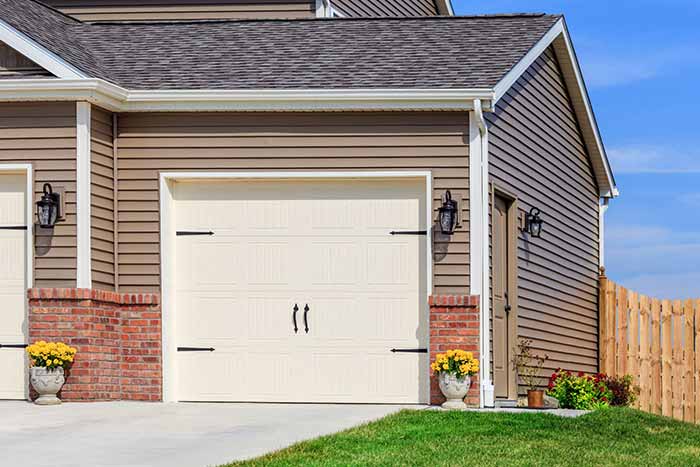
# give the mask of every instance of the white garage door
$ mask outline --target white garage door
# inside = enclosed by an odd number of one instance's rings
[[[426,235],[390,235],[390,231],[418,231],[426,228],[425,180],[304,180],[213,182],[178,182],[174,189],[176,240],[176,290],[177,396],[179,400],[232,401],[426,403],[430,393],[427,355],[416,350],[427,348],[428,328],[426,289]],[[409,352],[390,352],[393,348]]]
[[[0,174],[0,350],[0,399],[24,399],[26,387],[25,368],[25,353],[22,346],[26,341],[25,297],[26,291],[25,278],[26,244],[26,206],[25,202],[26,180],[24,175],[10,175]]]

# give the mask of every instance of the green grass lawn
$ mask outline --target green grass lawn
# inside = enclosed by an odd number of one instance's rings
[[[700,466],[700,427],[628,409],[605,409],[574,419],[566,419],[547,414],[526,413],[522,414],[463,412],[417,411],[406,410],[378,421],[336,434],[300,443],[285,449],[251,461],[229,464],[235,466],[349,466],[385,465],[418,466],[569,466]]]

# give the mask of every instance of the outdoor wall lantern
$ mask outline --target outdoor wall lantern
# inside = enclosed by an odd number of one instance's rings
[[[448,189],[443,196],[443,204],[439,209],[439,221],[442,233],[448,235],[453,235],[457,223],[457,216],[458,210],[456,201],[452,200],[451,193]]]
[[[525,230],[534,238],[539,238],[541,235],[543,221],[540,217],[540,210],[533,207],[527,215],[526,213],[525,222]]]
[[[54,193],[52,187],[49,183],[45,183],[43,187],[43,194],[41,199],[36,203],[37,209],[37,217],[39,226],[43,228],[53,228],[61,214],[61,202],[59,193]]]

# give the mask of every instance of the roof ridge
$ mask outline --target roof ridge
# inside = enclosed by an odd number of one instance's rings
[[[109,21],[105,20],[85,22],[84,24],[100,26],[105,25],[128,26],[151,25],[172,25],[195,24],[218,24],[241,23],[291,23],[314,22],[352,22],[375,21],[452,21],[462,19],[488,19],[511,18],[539,18],[547,16],[561,17],[561,14],[534,13],[498,13],[496,14],[462,15],[454,16],[388,16],[366,17],[326,18],[242,18],[216,19],[186,20],[141,20]]]
[[[76,18],[65,13],[58,9],[39,0],[28,0],[44,8],[48,9],[61,16],[69,20],[74,23],[82,24],[83,22],[77,18]]]

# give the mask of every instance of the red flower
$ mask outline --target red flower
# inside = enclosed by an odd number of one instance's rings
[[[585,374],[584,372],[580,371],[579,371],[577,376],[579,377],[583,377]]]

